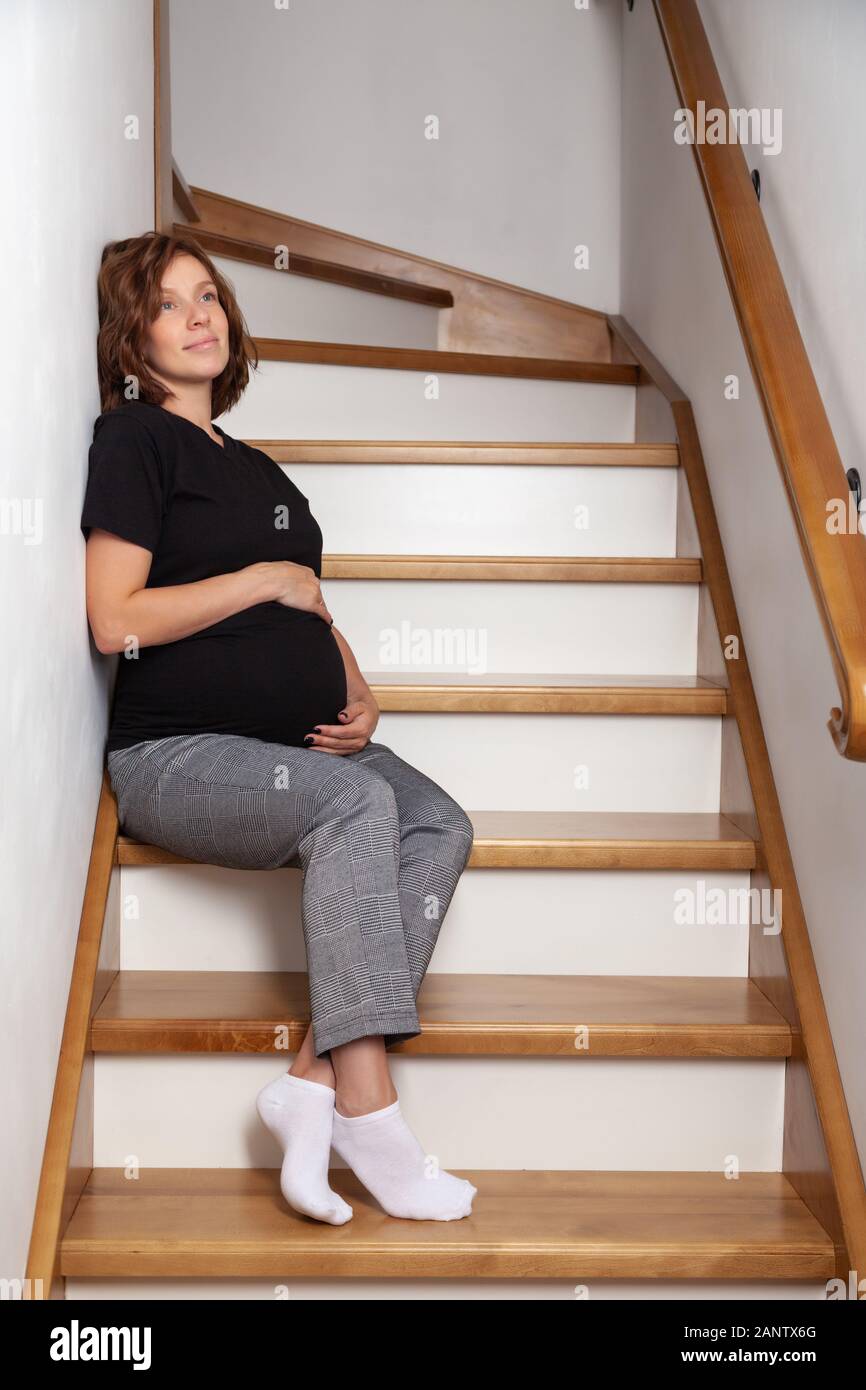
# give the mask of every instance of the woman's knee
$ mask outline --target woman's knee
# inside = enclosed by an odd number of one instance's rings
[[[458,802],[439,787],[414,809],[411,819],[412,826],[441,837],[451,856],[458,863],[461,873],[470,856],[474,835],[474,826],[468,814]]]
[[[428,799],[427,815],[431,823],[437,823],[454,832],[471,840],[474,833],[474,826],[468,814],[458,801],[441,787],[437,786]]]
[[[462,868],[466,865],[471,853],[474,837],[474,825],[467,812],[451,797],[447,798],[446,818],[449,828],[456,837],[463,856]]]
[[[348,814],[397,814],[397,802],[394,790],[390,783],[384,776],[368,766],[342,762],[339,771],[340,782],[335,786],[323,788],[323,800],[326,807],[345,808]]]

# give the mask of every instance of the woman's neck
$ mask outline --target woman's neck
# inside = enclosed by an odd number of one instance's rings
[[[175,393],[163,402],[163,408],[170,412],[181,416],[205,431],[210,437],[221,443],[214,433],[211,421],[212,413],[212,396],[210,382],[200,384],[192,391],[187,384],[185,389],[175,382],[170,389]],[[163,382],[164,385],[169,386],[169,382]]]

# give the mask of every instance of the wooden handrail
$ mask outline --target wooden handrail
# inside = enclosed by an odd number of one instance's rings
[[[842,463],[755,192],[740,143],[692,143],[692,147],[739,326],[797,528],[805,565],[826,633],[841,696],[841,708],[832,708],[828,725],[839,753],[853,760],[866,760],[866,539],[857,526],[830,533],[828,509],[836,503],[848,517],[850,492]],[[680,103],[696,119],[699,101],[728,115],[729,107],[695,0],[652,0]]]

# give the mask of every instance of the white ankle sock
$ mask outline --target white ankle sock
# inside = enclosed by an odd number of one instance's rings
[[[386,1211],[394,1217],[447,1220],[458,1219],[470,1213],[472,1200],[477,1190],[471,1183],[443,1170],[428,1172],[431,1164],[421,1145],[405,1121],[398,1100],[381,1109],[354,1117],[343,1116],[335,1109],[333,1117],[332,1146]]]
[[[279,1141],[284,1152],[280,1184],[283,1195],[291,1207],[304,1214],[335,1225],[343,1224],[353,1216],[353,1208],[329,1187],[328,1174],[335,1089],[285,1072],[260,1090],[256,1102],[258,1114],[265,1125]]]

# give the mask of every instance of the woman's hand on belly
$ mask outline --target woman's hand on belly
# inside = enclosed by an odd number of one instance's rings
[[[336,725],[320,724],[303,741],[308,748],[341,755],[357,752],[369,742],[379,720],[379,707],[372,695],[348,701],[344,711],[340,712],[341,723]]]

